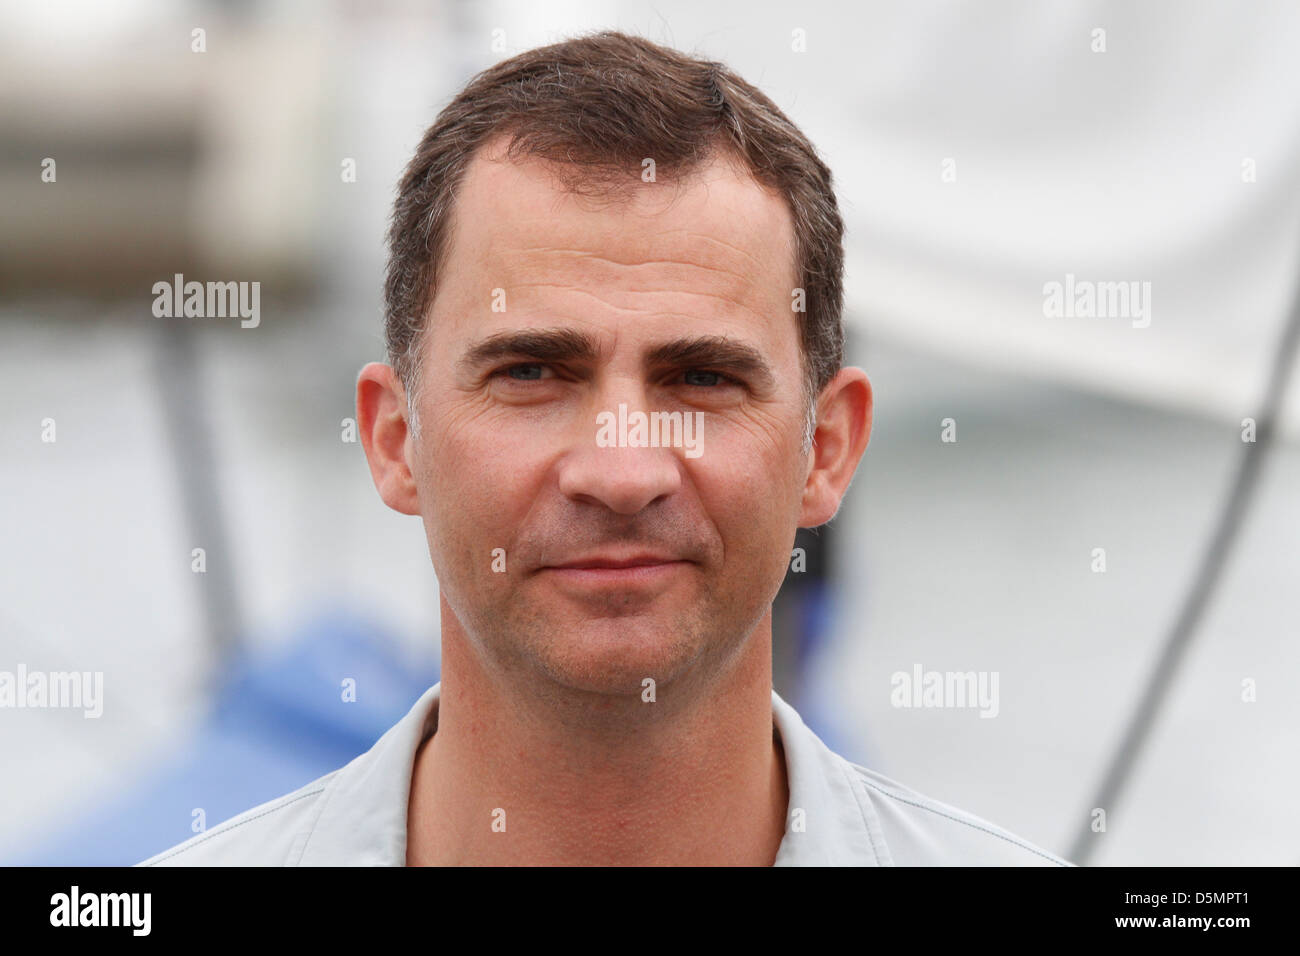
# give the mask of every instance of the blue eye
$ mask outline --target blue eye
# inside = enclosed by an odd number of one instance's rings
[[[721,384],[727,380],[719,373],[703,370],[689,370],[684,373],[686,384],[694,386],[711,387]]]
[[[543,365],[539,364],[520,364],[504,369],[505,374],[514,379],[524,381],[542,380],[545,369]]]

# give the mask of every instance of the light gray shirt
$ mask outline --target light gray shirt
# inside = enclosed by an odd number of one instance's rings
[[[965,865],[1070,865],[1063,860],[982,819],[916,793],[831,751],[805,724],[796,711],[772,691],[773,720],[784,750],[789,790],[787,825],[774,865],[890,866]],[[143,866],[222,866],[405,865],[408,804],[413,765],[420,744],[435,731],[440,685],[436,684],[372,748],[343,767],[291,793],[254,808],[139,864]]]

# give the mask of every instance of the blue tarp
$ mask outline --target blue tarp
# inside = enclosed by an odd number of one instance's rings
[[[371,747],[439,677],[433,650],[426,659],[411,663],[388,631],[347,611],[316,616],[290,640],[267,654],[239,656],[223,678],[208,720],[182,748],[163,756],[137,787],[106,801],[102,795],[88,794],[85,814],[76,823],[33,845],[6,861],[9,865],[132,865],[195,834],[195,809],[202,809],[207,829],[254,806],[294,790],[342,766]],[[343,682],[355,680],[355,702],[345,702]]]

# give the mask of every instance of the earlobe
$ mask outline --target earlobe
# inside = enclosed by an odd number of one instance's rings
[[[858,368],[843,368],[828,384],[818,399],[818,418],[811,455],[810,469],[804,487],[799,527],[812,528],[827,523],[835,516],[868,444],[872,424],[873,398],[871,386],[865,372]]]
[[[374,483],[383,501],[391,508],[403,514],[420,515],[418,492],[411,470],[405,392],[391,367],[381,363],[369,363],[360,372],[357,380],[356,403],[358,429]]]

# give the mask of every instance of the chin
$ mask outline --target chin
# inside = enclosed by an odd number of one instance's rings
[[[603,695],[641,698],[647,677],[655,682],[656,695],[689,672],[707,650],[699,636],[703,632],[698,626],[684,627],[682,620],[668,620],[652,617],[613,617],[558,623],[541,645],[523,649],[554,682],[574,690]]]

